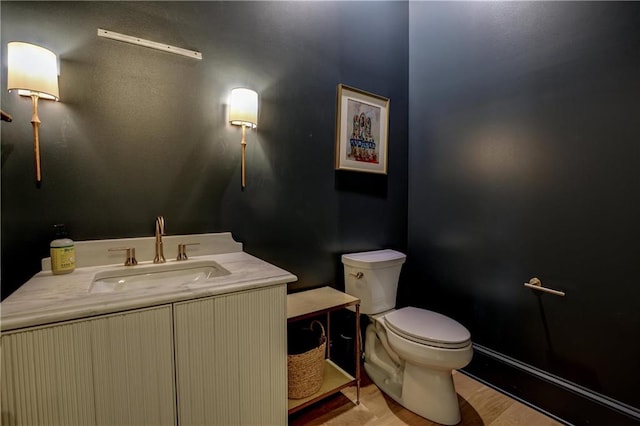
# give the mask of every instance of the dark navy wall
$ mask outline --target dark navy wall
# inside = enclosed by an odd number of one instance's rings
[[[388,247],[405,250],[407,230],[408,4],[392,2],[308,2],[1,2],[2,88],[6,88],[6,42],[27,41],[47,47],[59,55],[61,103],[40,101],[43,186],[35,188],[30,100],[1,90],[2,109],[13,115],[13,123],[2,122],[2,295],[3,299],[39,270],[41,257],[46,257],[54,223],[66,223],[74,240],[152,236],[155,216],[164,214],[168,235],[228,231],[251,253],[284,268],[300,277],[291,290],[328,284],[342,286],[340,253]],[[389,172],[387,176],[334,172],[336,89],[339,82],[391,98]],[[253,87],[260,95],[259,129],[248,133],[246,190],[240,188],[240,129],[226,123],[226,101],[232,87]],[[97,37],[98,27],[201,52],[204,59],[200,61]]]
[[[65,222],[76,240],[153,235],[154,216],[164,214],[169,234],[231,231],[247,251],[296,273],[300,279],[290,290],[326,284],[341,286],[340,253],[388,247],[409,251],[409,259],[400,281],[399,302],[440,310],[469,327],[475,343],[626,405],[638,407],[640,300],[638,249],[639,226],[640,110],[640,4],[633,2],[470,2],[0,2],[2,68],[0,86],[2,109],[13,115],[13,123],[2,122],[2,298],[39,270],[40,258],[47,256],[52,224]],[[344,83],[391,98],[389,176],[333,171],[336,84]],[[60,103],[40,102],[43,186],[35,188],[29,100],[6,92],[6,42],[14,40],[29,41],[53,49],[60,57]],[[506,372],[477,356],[470,367],[478,376],[563,417],[585,413],[576,423],[596,423],[586,409],[578,409],[523,373]],[[231,87],[250,86],[261,94],[259,131],[248,133],[248,188],[240,190],[240,130],[226,123],[226,100]],[[98,27],[203,52],[202,62],[96,37]],[[532,276],[567,292],[567,297],[538,296],[521,285]]]
[[[562,379],[640,410],[640,394],[637,390],[640,373],[640,259],[637,245],[640,233],[640,3],[633,2],[410,2],[410,42],[409,261],[400,287],[402,304],[416,304],[444,312],[469,327],[475,343]],[[516,374],[499,378],[503,388],[575,423],[599,423],[544,388],[545,383],[530,384]],[[532,277],[539,277],[544,285],[566,291],[566,297],[536,294],[522,285]],[[477,375],[495,383],[490,368],[478,357],[470,367]]]

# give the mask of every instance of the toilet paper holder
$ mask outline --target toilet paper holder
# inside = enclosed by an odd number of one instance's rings
[[[565,292],[552,289],[545,287],[542,286],[541,280],[535,277],[534,277],[530,279],[528,283],[524,283],[524,286],[532,289],[552,294],[560,296],[565,296]]]

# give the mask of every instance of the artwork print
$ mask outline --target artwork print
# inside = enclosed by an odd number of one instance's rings
[[[337,94],[335,166],[336,170],[345,170],[387,174],[387,168],[389,99],[358,89],[339,84]]]
[[[347,116],[353,118],[348,123],[347,132],[350,136],[346,154],[348,159],[355,161],[379,164],[380,121],[380,108],[350,99],[347,102]]]

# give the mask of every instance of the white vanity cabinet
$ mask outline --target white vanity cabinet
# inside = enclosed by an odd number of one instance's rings
[[[67,425],[112,425],[116,424],[157,425],[175,425],[175,413],[172,322],[171,305],[116,314],[46,326],[29,328],[3,333],[0,347],[1,355],[1,413],[3,425],[33,425],[44,424]]]
[[[43,269],[0,304],[0,422],[2,426],[25,425],[213,425],[283,425],[287,423],[286,321],[287,316],[286,287],[296,276],[245,252],[229,233],[166,236],[163,243],[175,247],[186,242],[193,245],[188,261],[169,260],[161,264],[153,264],[155,237],[146,237],[76,242],[76,270],[71,274],[55,275],[50,272],[49,259],[43,259]],[[113,261],[119,247],[138,248],[138,265],[129,267]]]
[[[174,304],[176,378],[178,425],[200,424],[215,425],[287,425],[286,304],[286,285],[279,285]]]
[[[287,423],[286,320],[286,284],[280,284],[155,307],[3,333],[0,345],[2,370],[1,400],[2,426],[44,424],[67,425],[281,425]]]

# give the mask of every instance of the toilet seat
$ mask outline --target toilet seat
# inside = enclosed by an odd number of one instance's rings
[[[456,349],[466,347],[471,343],[469,331],[462,325],[456,321],[441,314],[423,309],[412,307],[406,307],[401,309],[390,312],[384,316],[384,323],[389,329],[404,338],[423,345],[449,349]]]

